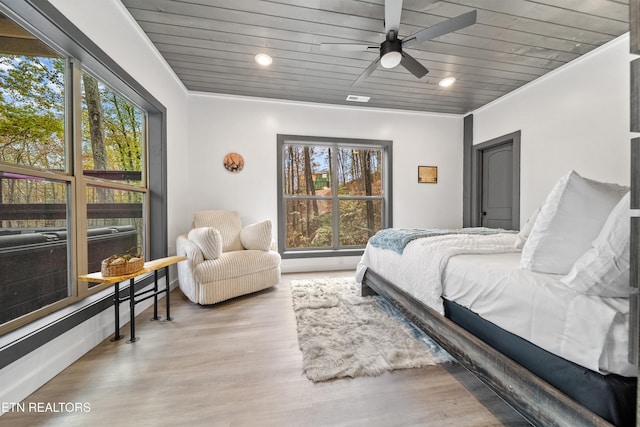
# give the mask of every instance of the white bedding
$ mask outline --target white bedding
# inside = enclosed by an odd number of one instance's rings
[[[461,235],[432,237],[414,240],[408,244],[402,254],[368,245],[358,267],[357,280],[361,280],[367,267],[429,306],[443,313],[441,296],[460,304],[500,327],[521,337],[552,353],[592,370],[604,373],[615,373],[626,376],[636,376],[636,369],[627,362],[628,330],[628,300],[623,298],[605,298],[583,295],[569,289],[559,279],[564,276],[532,272],[519,268],[520,253],[515,251],[513,243],[516,237],[513,233],[485,236],[467,236],[459,241]]]
[[[450,257],[460,254],[469,253],[500,253],[518,251],[515,247],[516,234],[503,233],[486,235],[472,234],[450,234],[412,240],[406,245],[402,254],[389,250],[375,248],[369,243],[359,264],[373,267],[376,272],[393,283],[401,283],[403,288],[413,296],[438,312],[444,315],[441,280],[443,271]],[[359,270],[357,280],[360,281],[364,272]],[[423,285],[428,282],[430,286]]]

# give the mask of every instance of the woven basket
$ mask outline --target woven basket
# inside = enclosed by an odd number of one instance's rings
[[[133,273],[142,269],[144,265],[144,259],[140,253],[132,253],[133,250],[138,248],[134,248],[125,254],[113,255],[101,262],[101,273],[103,277],[121,276]]]

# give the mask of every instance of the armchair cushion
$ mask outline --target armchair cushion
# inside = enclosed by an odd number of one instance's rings
[[[242,250],[223,253],[220,258],[213,260],[206,260],[197,266],[194,271],[195,278],[201,283],[214,283],[219,281],[255,275],[257,276],[251,280],[258,282],[262,281],[261,275],[273,269],[280,264],[280,258],[278,253],[271,251]]]
[[[199,211],[194,214],[194,228],[207,227],[214,227],[220,232],[222,239],[222,252],[242,250],[243,248],[240,238],[240,232],[242,228],[240,217],[238,213],[234,211],[214,210],[208,211]]]
[[[188,239],[198,246],[202,253],[204,259],[209,260],[219,258],[222,252],[222,237],[220,232],[216,229],[212,227],[199,227],[191,230],[188,234]]]
[[[240,235],[240,239],[243,247],[248,250],[258,250],[267,251],[270,249],[272,240],[272,225],[270,220],[264,220],[257,223],[245,226],[241,231]]]

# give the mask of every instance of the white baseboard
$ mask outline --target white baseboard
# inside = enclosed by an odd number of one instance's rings
[[[351,257],[337,257],[315,258],[301,258],[283,259],[281,265],[281,269],[283,273],[294,273],[320,271],[327,271],[348,270],[353,269],[355,274],[356,267],[361,258],[360,256],[353,256]]]

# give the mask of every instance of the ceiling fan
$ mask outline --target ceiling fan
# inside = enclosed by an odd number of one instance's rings
[[[385,0],[385,40],[378,46],[358,44],[324,43],[319,48],[324,51],[372,51],[379,50],[379,56],[358,78],[351,86],[354,86],[362,82],[372,74],[380,63],[384,68],[392,68],[401,65],[418,78],[421,78],[429,72],[421,63],[403,50],[439,36],[470,26],[476,22],[477,11],[472,11],[421,30],[400,40],[398,34],[402,9],[402,0]]]

